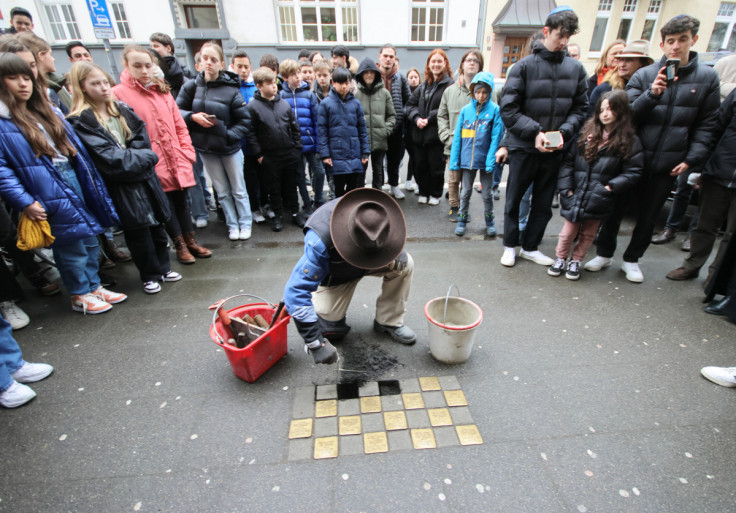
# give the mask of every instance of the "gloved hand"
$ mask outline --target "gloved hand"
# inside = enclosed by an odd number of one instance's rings
[[[331,364],[337,361],[338,356],[335,347],[326,339],[319,335],[318,339],[309,343],[306,343],[305,347],[305,351],[311,354],[315,364]]]
[[[388,265],[390,271],[402,272],[407,266],[408,262],[407,253],[403,251],[393,262]]]

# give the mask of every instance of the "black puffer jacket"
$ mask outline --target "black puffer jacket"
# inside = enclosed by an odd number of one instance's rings
[[[241,150],[241,139],[245,137],[248,125],[248,113],[245,102],[239,90],[239,78],[235,73],[224,71],[214,81],[206,82],[202,71],[196,78],[185,83],[176,99],[177,104],[189,130],[193,145],[199,152],[223,155],[230,155]],[[218,118],[215,126],[208,128],[203,127],[192,120],[192,114],[199,113],[213,114]]]
[[[627,157],[610,153],[605,146],[598,153],[594,161],[590,165],[579,152],[578,143],[573,144],[566,156],[559,173],[557,188],[560,192],[560,213],[565,219],[576,223],[591,219],[603,219],[613,211],[614,197],[634,186],[641,177],[644,160],[641,143],[636,136],[630,151]],[[569,190],[575,191],[571,197],[566,194]],[[604,189],[607,184],[612,191]]]
[[[645,170],[647,174],[667,173],[684,161],[693,169],[705,164],[717,125],[717,116],[720,103],[719,80],[718,73],[706,65],[699,65],[697,53],[691,51],[689,63],[678,70],[677,79],[660,97],[652,94],[651,87],[660,69],[665,66],[665,56],[658,62],[637,71],[628,82],[626,90],[630,100],[638,133],[644,148]]]
[[[176,99],[183,85],[187,80],[187,73],[185,73],[183,68],[176,57],[172,55],[168,55],[161,59],[163,66],[161,66],[167,83],[171,86],[171,94]]]
[[[433,144],[443,144],[440,139],[438,134],[437,115],[442,96],[445,89],[454,82],[449,75],[445,75],[443,78],[430,85],[425,81],[421,83],[410,97],[405,108],[409,126],[409,135],[414,144],[420,145]],[[416,125],[416,119],[423,118],[429,119],[426,127],[420,130]]]
[[[726,98],[721,105],[719,111],[719,126],[714,135],[714,140],[717,144],[714,149],[708,162],[703,171],[703,175],[711,176],[718,185],[732,189],[736,189],[736,110],[735,106],[736,98],[736,88]]]
[[[144,227],[166,222],[170,216],[169,204],[155,171],[158,156],[153,152],[144,123],[133,111],[122,102],[118,102],[118,107],[132,134],[126,142],[127,147],[121,147],[113,135],[101,126],[91,109],[84,110],[79,116],[74,116],[67,118],[77,135],[87,149],[96,167],[102,176],[119,217],[123,229],[131,229]]]
[[[260,158],[263,154],[280,155],[285,155],[290,152],[295,155],[301,153],[302,147],[301,132],[293,111],[289,104],[277,94],[270,100],[266,100],[257,90],[247,108],[249,113],[250,127],[246,134],[248,148],[256,158]]]
[[[533,54],[522,59],[513,66],[506,80],[500,101],[501,117],[507,129],[507,133],[504,138],[504,145],[511,150],[521,150],[529,152],[538,152],[535,148],[535,138],[541,132],[560,130],[565,142],[571,141],[582,125],[588,108],[587,80],[585,70],[578,60],[566,56],[565,51],[551,52],[540,41],[534,45]]]
[[[396,114],[396,123],[393,130],[393,133],[403,130],[405,116],[406,116],[404,109],[411,95],[406,78],[397,70],[391,77],[391,84],[390,91]],[[383,80],[383,76],[381,76],[379,80]]]

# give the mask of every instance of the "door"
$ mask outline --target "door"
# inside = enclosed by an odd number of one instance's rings
[[[527,38],[521,37],[507,37],[504,43],[501,78],[505,78],[509,67],[528,54],[527,42]]]

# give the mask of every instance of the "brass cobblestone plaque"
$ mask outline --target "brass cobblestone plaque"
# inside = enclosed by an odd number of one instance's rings
[[[452,419],[449,412],[448,408],[436,408],[432,409],[428,409],[428,415],[430,420],[430,424],[434,427],[441,426],[448,426],[452,425]]]
[[[360,400],[361,409],[361,413],[376,413],[381,412],[382,407],[381,404],[380,396],[370,396],[366,397],[361,397]]]
[[[423,449],[436,448],[436,441],[433,432],[431,428],[424,428],[420,429],[411,429],[411,436],[414,449]]]
[[[332,437],[317,438],[315,439],[314,452],[314,459],[336,458],[338,455],[338,436],[330,436]]]
[[[317,401],[315,404],[315,417],[320,418],[324,417],[337,416],[337,400],[331,399],[332,400]]]
[[[405,394],[402,394],[402,397],[405,409],[420,409],[425,407],[423,398],[421,393],[409,393]]]
[[[386,432],[381,431],[379,432],[366,433],[363,435],[364,441],[364,452],[367,454],[388,452],[388,442]]]
[[[476,425],[464,425],[460,426],[455,426],[456,431],[461,444],[462,445],[476,445],[483,444],[483,441],[479,431]]]
[[[407,421],[405,413],[402,411],[392,411],[383,413],[384,419],[384,423],[387,430],[394,430],[407,429]]]
[[[308,438],[312,436],[313,424],[314,419],[310,418],[303,419],[293,420],[291,422],[289,433],[289,439]]]
[[[448,407],[464,406],[469,405],[462,390],[447,390],[443,391]]]
[[[352,416],[347,416],[339,417],[339,435],[353,435],[361,433],[361,419],[360,415],[356,415]]]
[[[436,377],[420,377],[419,379],[420,387],[422,391],[437,391],[441,390],[439,379]]]

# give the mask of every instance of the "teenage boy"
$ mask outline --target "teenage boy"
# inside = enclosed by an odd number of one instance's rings
[[[22,32],[32,32],[34,27],[32,17],[29,11],[21,7],[15,7],[10,10],[11,22],[10,20],[11,27],[5,30],[5,34],[14,34]]]
[[[631,103],[637,133],[644,147],[645,166],[643,175],[632,196],[638,207],[636,222],[630,241],[623,255],[622,269],[629,281],[639,283],[643,281],[643,274],[638,263],[651,242],[654,227],[663,206],[679,175],[691,169],[698,169],[704,165],[709,155],[709,148],[718,124],[718,110],[720,103],[718,75],[711,67],[699,64],[697,52],[690,51],[698,39],[699,20],[687,15],[679,15],[667,22],[661,29],[661,48],[664,54],[660,61],[637,71],[625,86]],[[585,270],[596,271],[611,265],[623,212],[623,208],[602,223],[598,238],[597,256],[585,265]],[[666,63],[668,59],[679,59],[675,80],[667,82]]]
[[[298,62],[300,68],[300,72],[302,80],[306,82],[311,90],[315,79],[315,75],[313,66],[312,62],[307,59],[300,59]]]
[[[171,87],[171,94],[176,98],[182,86],[186,80],[193,77],[189,70],[181,66],[174,54],[175,53],[173,41],[169,35],[161,32],[155,32],[149,38],[150,44],[160,57],[162,64],[161,68],[165,74],[165,80]]]
[[[93,62],[91,55],[88,48],[80,41],[71,41],[65,45],[65,50],[71,63],[74,63],[78,61],[82,61]]]
[[[346,46],[340,45],[336,45],[331,50],[331,56],[333,68],[334,69],[341,67],[349,70],[349,61],[350,55],[349,51]]]
[[[315,61],[314,66],[315,79],[312,90],[320,102],[329,95],[330,91],[331,75],[331,67],[325,60]]]
[[[588,105],[586,73],[581,63],[566,55],[566,48],[571,36],[579,31],[578,17],[569,6],[560,6],[550,13],[543,28],[544,40],[534,43],[533,53],[517,62],[508,74],[501,100],[501,115],[507,130],[502,146],[507,148],[509,153],[509,170],[504,217],[504,251],[500,264],[511,267],[516,263],[516,248],[519,244],[519,207],[525,192],[533,183],[534,191],[520,257],[548,267],[555,261],[537,250],[552,214],[551,207],[565,144],[572,141],[584,120]]]
[[[283,213],[282,194],[286,201],[286,207],[292,212],[292,222],[300,227],[304,227],[304,219],[300,216],[296,188],[297,171],[301,154],[302,144],[300,130],[291,107],[279,96],[276,75],[270,68],[261,67],[252,74],[258,89],[248,107],[251,117],[251,129],[247,133],[247,141],[250,150],[263,167],[271,202],[271,207],[275,215],[272,229],[277,232],[283,230]]]

